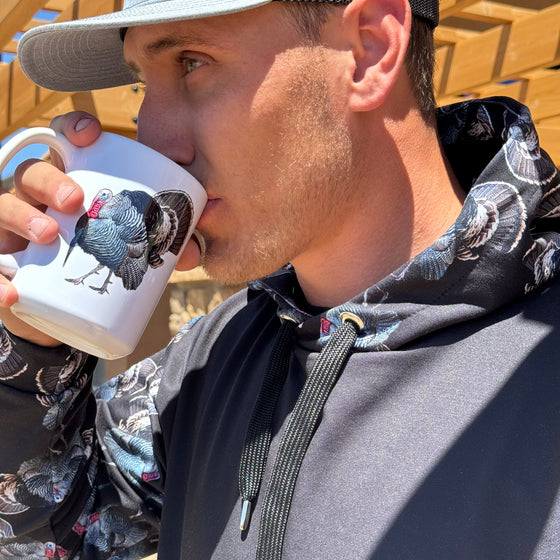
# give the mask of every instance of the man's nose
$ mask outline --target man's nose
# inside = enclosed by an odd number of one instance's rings
[[[153,100],[147,93],[139,110],[137,133],[138,141],[154,149],[182,166],[192,165],[195,157],[195,152],[189,118],[162,100]]]

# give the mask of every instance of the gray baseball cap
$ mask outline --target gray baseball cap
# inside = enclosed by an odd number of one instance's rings
[[[200,18],[237,12],[268,4],[271,0],[125,0],[123,10],[103,15],[84,19],[38,26],[24,34],[18,45],[18,58],[23,71],[30,80],[44,88],[60,91],[85,91],[131,84],[137,81],[127,68],[123,55],[123,43],[120,30],[126,27]],[[423,17],[435,27],[439,20],[439,0],[409,0],[413,14]],[[347,4],[352,0],[309,0],[340,4]]]

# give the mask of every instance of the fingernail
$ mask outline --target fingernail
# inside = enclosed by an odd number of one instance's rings
[[[45,218],[36,217],[31,219],[28,227],[30,231],[36,238],[40,237],[47,227],[49,223],[49,220]]]
[[[75,124],[74,129],[77,133],[84,129],[91,124],[92,120],[91,118],[85,117],[83,118],[82,118]]]
[[[61,185],[58,189],[56,194],[56,198],[59,205],[62,205],[66,200],[76,189],[75,185],[65,184],[67,185]]]
[[[8,290],[8,286],[5,284],[0,284],[0,302],[4,302]]]

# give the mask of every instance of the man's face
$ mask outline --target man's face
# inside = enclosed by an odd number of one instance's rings
[[[130,28],[125,39],[125,56],[146,86],[145,98],[139,114],[138,135],[140,141],[156,149],[188,169],[206,188],[210,200],[197,227],[207,240],[206,269],[210,275],[223,282],[238,283],[270,273],[290,261],[295,265],[328,250],[329,239],[337,233],[345,207],[352,194],[351,176],[354,172],[344,96],[348,75],[348,53],[334,48],[306,45],[281,4],[273,3],[264,7],[241,13],[197,20]]]

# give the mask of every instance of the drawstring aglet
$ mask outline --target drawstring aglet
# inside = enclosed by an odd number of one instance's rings
[[[248,527],[250,519],[251,511],[251,501],[244,499],[242,501],[242,509],[240,523],[240,530],[245,531]]]

